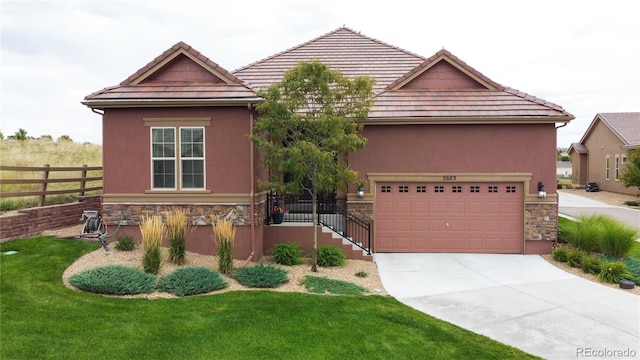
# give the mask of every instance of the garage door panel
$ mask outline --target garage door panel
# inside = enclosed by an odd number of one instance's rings
[[[523,219],[523,183],[474,183],[392,184],[379,184],[376,201],[376,251],[429,252],[471,252],[522,253]]]

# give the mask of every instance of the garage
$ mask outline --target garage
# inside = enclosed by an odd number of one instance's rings
[[[524,200],[523,183],[484,182],[474,183],[442,182],[444,183],[376,183],[376,235],[375,252],[450,252],[473,253],[523,253],[523,204]]]

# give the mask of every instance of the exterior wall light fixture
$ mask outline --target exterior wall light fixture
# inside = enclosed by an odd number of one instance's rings
[[[546,198],[547,193],[543,183],[541,181],[539,182],[538,183],[538,197],[541,198]]]
[[[359,186],[357,190],[357,197],[362,198],[363,198],[365,193],[364,192],[364,188],[363,186]]]

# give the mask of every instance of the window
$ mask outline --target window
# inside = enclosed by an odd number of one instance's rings
[[[615,155],[615,170],[614,175],[615,173],[615,180],[618,181],[619,179],[620,162],[620,158],[619,155]]]
[[[608,154],[606,157],[606,161],[605,176],[606,180],[609,180],[610,178],[610,158]]]
[[[472,186],[470,186],[470,192],[473,193],[479,193],[480,191],[480,186],[474,185]]]
[[[624,155],[621,155],[622,159],[621,162],[622,164],[626,164],[627,163],[627,159],[626,155],[622,154]]]
[[[384,193],[390,193],[391,191],[391,186],[385,185],[383,186],[381,186],[381,192]]]
[[[488,186],[488,192],[491,193],[498,193],[498,186]]]
[[[436,185],[438,186],[434,186],[434,192],[437,193],[443,193],[444,191],[444,186],[442,186]]]
[[[462,191],[462,186],[454,185],[456,186],[452,186],[452,192],[455,193],[461,193]]]
[[[419,185],[417,186],[416,187],[416,192],[419,193],[426,193],[426,186],[424,185]]]
[[[398,191],[401,193],[408,193],[409,191],[409,187],[405,185],[402,185],[398,186]]]
[[[506,192],[509,193],[515,193],[516,191],[516,186],[506,186]]]
[[[179,128],[169,127],[151,127],[152,189],[204,189],[205,180],[204,173],[204,127],[183,127]],[[179,131],[179,139],[176,138],[176,131]]]

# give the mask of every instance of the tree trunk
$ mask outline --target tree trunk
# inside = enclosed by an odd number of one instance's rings
[[[317,263],[318,235],[317,228],[318,224],[317,201],[317,190],[314,185],[312,188],[312,219],[313,223],[312,227],[313,231],[313,240],[312,263],[311,272],[317,272]]]

